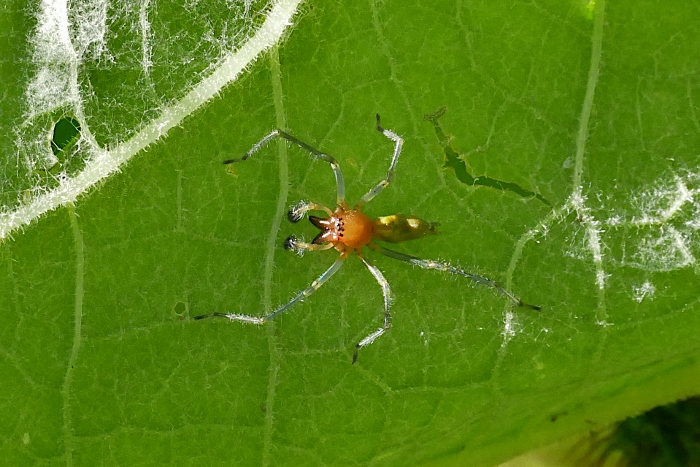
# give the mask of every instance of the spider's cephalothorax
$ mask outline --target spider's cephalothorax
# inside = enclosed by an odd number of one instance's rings
[[[344,206],[339,206],[329,218],[323,218],[309,215],[309,219],[312,224],[321,230],[311,243],[316,244],[332,243],[337,250],[341,252],[345,252],[351,250],[359,250],[371,242],[373,235],[373,228],[371,219],[359,209],[349,209]]]
[[[337,187],[337,202],[335,211],[316,203],[302,202],[292,207],[288,213],[288,219],[294,223],[299,222],[309,211],[324,211],[328,217],[308,216],[311,223],[322,231],[309,244],[291,236],[284,241],[284,247],[298,252],[334,249],[340,252],[340,257],[308,287],[300,292],[288,302],[263,317],[231,313],[213,313],[195,317],[199,319],[211,316],[221,316],[231,320],[255,324],[262,324],[291,307],[316,291],[340,268],[347,257],[354,252],[366,266],[382,288],[384,300],[384,317],[382,326],[368,335],[357,344],[351,362],[356,361],[359,350],[373,342],[391,328],[390,306],[393,300],[390,286],[381,272],[362,252],[365,246],[386,256],[406,262],[422,268],[440,270],[465,277],[476,283],[493,288],[518,306],[539,310],[538,306],[526,304],[512,294],[495,281],[468,272],[444,262],[417,258],[378,245],[375,241],[395,243],[416,239],[436,233],[435,228],[437,224],[431,223],[414,216],[396,214],[372,219],[362,212],[362,207],[387,187],[393,179],[396,166],[404,140],[392,131],[382,128],[377,114],[377,130],[396,144],[387,176],[363,196],[352,209],[345,201],[345,187],[341,170],[336,160],[281,130],[275,130],[253,146],[242,158],[223,161],[227,164],[245,160],[258,151],[266,143],[276,137],[280,137],[310,152],[314,158],[329,163],[334,173]]]

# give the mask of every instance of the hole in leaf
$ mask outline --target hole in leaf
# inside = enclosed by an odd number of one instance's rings
[[[186,314],[188,311],[188,307],[187,303],[180,301],[173,306],[173,310],[180,320],[184,319]]]
[[[51,147],[54,154],[63,162],[64,158],[64,151],[72,146],[78,139],[80,135],[80,125],[77,119],[67,116],[63,116],[54,126],[53,137],[51,143]]]
[[[452,147],[450,142],[451,138],[445,133],[439,121],[446,111],[446,107],[442,107],[436,113],[424,115],[424,119],[432,123],[439,143],[443,148],[445,155],[445,160],[444,167],[453,169],[458,180],[463,183],[472,186],[478,185],[492,188],[503,191],[510,191],[524,198],[535,198],[547,205],[551,207],[550,203],[538,193],[527,190],[516,183],[499,180],[486,176],[475,176],[470,173],[465,159],[456,151]]]

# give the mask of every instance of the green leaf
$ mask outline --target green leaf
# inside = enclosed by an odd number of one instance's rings
[[[593,429],[699,390],[697,261],[700,223],[700,30],[697,4],[585,1],[430,2],[302,2],[280,46],[259,56],[238,78],[223,78],[230,50],[245,50],[278,5],[264,2],[74,3],[41,13],[40,5],[14,2],[0,20],[4,94],[0,107],[4,144],[0,161],[0,452],[8,465],[492,465],[534,447]],[[303,199],[334,206],[336,186],[326,162],[313,162],[305,150],[273,141],[244,163],[222,166],[223,160],[241,156],[276,126],[337,159],[344,174],[351,204],[386,175],[394,144],[375,130],[375,115],[405,139],[394,182],[364,209],[371,217],[399,213],[439,222],[439,235],[396,245],[402,253],[446,261],[497,281],[542,312],[516,307],[491,288],[365,252],[387,278],[395,296],[391,331],[360,352],[357,364],[350,364],[355,344],[382,325],[382,290],[355,255],[316,293],[262,328],[221,319],[192,320],[211,311],[263,316],[307,286],[338,258],[337,251],[311,252],[299,257],[283,250],[282,241],[291,234],[311,239],[318,231],[310,223],[288,224],[287,206]],[[79,198],[59,195],[87,173],[121,171],[77,191]],[[76,122],[74,135],[51,149],[55,122]],[[67,206],[36,216],[46,200]],[[42,31],[64,31],[66,35],[42,36]]]

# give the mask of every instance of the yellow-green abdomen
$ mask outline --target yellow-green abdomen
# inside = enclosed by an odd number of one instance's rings
[[[394,215],[379,217],[372,220],[375,241],[376,240],[395,243],[422,238],[427,235],[437,234],[436,228],[438,224],[426,221],[414,216],[408,216],[400,214],[394,214]]]

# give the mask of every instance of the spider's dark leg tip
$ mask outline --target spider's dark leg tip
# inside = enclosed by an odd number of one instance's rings
[[[360,347],[358,347],[360,346],[356,347],[354,353],[353,352],[352,363],[350,364],[355,364],[357,360]]]
[[[209,317],[210,316],[212,315],[208,314],[202,314],[204,315],[199,315],[192,318],[195,320],[201,320]]]
[[[526,303],[525,303],[521,301],[521,302],[518,303],[519,306],[537,311],[541,311],[541,306],[533,305]]]
[[[291,235],[284,240],[283,245],[286,250],[289,250],[294,248],[297,240],[295,236]]]
[[[380,116],[377,112],[376,117],[376,127],[379,132],[383,132],[385,130],[381,127],[380,120]]]
[[[289,222],[293,223],[297,223],[304,217],[292,209],[290,209],[287,213],[287,218]]]

